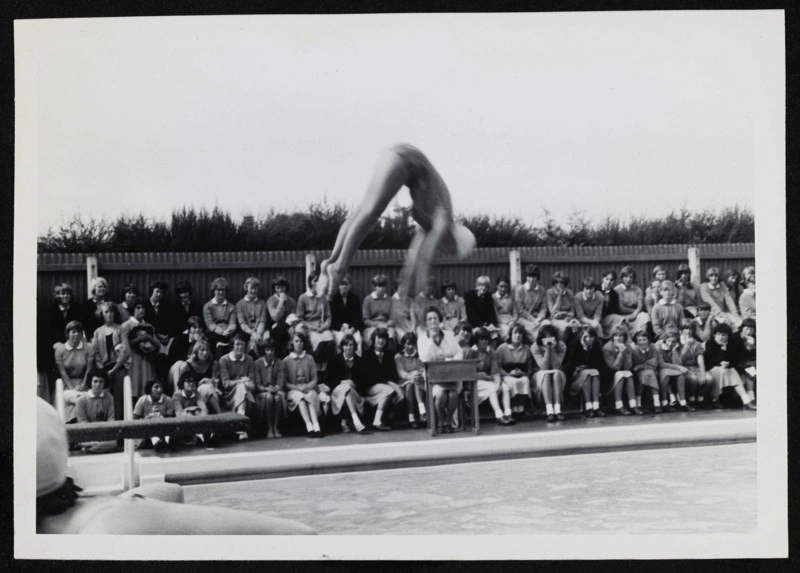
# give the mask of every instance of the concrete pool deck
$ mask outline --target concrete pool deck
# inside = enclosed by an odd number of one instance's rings
[[[481,425],[481,435],[476,436],[466,431],[431,438],[425,430],[398,429],[363,436],[354,434],[331,434],[322,439],[310,439],[304,436],[289,436],[279,439],[253,439],[242,442],[224,442],[215,449],[185,448],[173,453],[156,454],[150,449],[137,454],[141,484],[164,481],[187,484],[259,479],[408,467],[429,466],[478,461],[626,450],[752,442],[756,441],[756,412],[736,410],[724,410],[629,417],[609,416],[605,418],[586,419],[573,413],[565,422],[549,424],[540,419],[523,422],[511,427],[498,426],[491,422]],[[69,463],[73,479],[89,493],[110,493],[121,491],[126,461],[122,453],[70,456]]]

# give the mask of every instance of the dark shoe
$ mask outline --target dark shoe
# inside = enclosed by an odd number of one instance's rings
[[[387,425],[386,425],[382,423],[377,425],[373,425],[373,429],[377,430],[378,431],[389,431],[392,429]]]
[[[565,417],[560,413],[556,413],[555,416],[556,420],[560,422],[563,421],[565,421]]]
[[[680,410],[683,411],[688,412],[692,412],[696,409],[687,402],[685,405],[680,406]]]
[[[506,424],[504,425],[512,426],[516,424],[516,421],[510,416],[504,416],[505,420],[506,418]]]
[[[443,425],[439,425],[436,431],[436,434],[445,434],[446,432],[446,427]]]
[[[410,428],[413,429],[418,429],[421,427],[420,423],[415,420],[411,422],[410,423]]]
[[[313,438],[317,437],[315,435],[316,432],[313,430],[308,430],[307,433],[307,437],[309,438]]]
[[[743,409],[746,410],[752,410],[754,411],[758,408],[757,407],[752,401],[748,403],[744,405],[743,404]]]
[[[454,429],[452,425],[450,424],[446,424],[445,423],[444,428],[445,433],[451,434],[454,433]]]
[[[652,411],[655,414],[661,414],[663,411],[661,407],[659,406],[655,406]]]
[[[629,416],[631,415],[631,411],[624,407],[616,409],[616,414],[618,415],[625,416]]]
[[[716,410],[722,410],[723,408],[722,404],[717,400],[713,400],[710,405],[711,409]]]
[[[154,448],[155,452],[160,453],[164,451],[168,448],[168,444],[163,440],[159,440],[158,442],[154,444]]]
[[[638,416],[644,415],[644,411],[639,407],[637,406],[633,408],[633,413],[636,415],[640,415]]]
[[[311,437],[318,438],[323,438],[324,436],[322,432],[320,431],[315,431],[311,433],[315,434]]]
[[[606,414],[600,409],[596,409],[598,410],[594,410],[594,412],[595,416],[600,417],[605,417]]]
[[[549,414],[546,416],[546,420],[548,423],[552,423],[556,421],[556,418],[554,414]]]
[[[676,407],[675,408],[672,404],[666,406],[662,409],[666,412],[677,412]]]
[[[584,414],[586,418],[594,418],[595,414],[593,410],[589,409],[587,410],[585,410]]]
[[[421,414],[420,418],[420,422],[423,424],[427,424],[428,418],[427,413],[425,414]]]

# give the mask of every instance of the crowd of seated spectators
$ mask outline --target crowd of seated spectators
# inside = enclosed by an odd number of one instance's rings
[[[432,277],[422,293],[408,293],[396,280],[391,294],[387,275],[373,276],[371,292],[359,297],[346,276],[330,301],[316,291],[318,275],[311,275],[297,299],[290,296],[291,286],[283,276],[275,277],[267,294],[258,278],[249,277],[241,287],[232,288],[224,277],[215,278],[202,298],[186,280],[175,285],[173,303],[168,302],[169,285],[157,279],[143,292],[130,283],[120,288],[120,303],[112,301],[108,281],[99,277],[92,282],[90,298],[78,305],[70,284],[56,285],[53,304],[40,313],[38,335],[39,395],[53,402],[55,378],[62,379],[65,422],[99,422],[123,418],[123,378],[131,378],[133,419],[235,412],[250,417],[252,432],[280,438],[279,423],[293,416],[311,438],[321,438],[331,419],[344,432],[388,431],[407,422],[392,418],[401,410],[411,428],[420,428],[434,415],[437,432],[449,433],[460,423],[458,403],[464,388],[459,380],[433,386],[434,413],[426,410],[424,363],[433,360],[470,358],[480,360],[477,389],[479,403],[488,402],[498,424],[508,425],[541,415],[549,422],[564,421],[563,401],[572,395],[586,417],[716,409],[725,405],[755,410],[756,371],[755,344],[755,268],[738,271],[710,268],[699,285],[684,263],[672,280],[660,264],[643,290],[632,267],[605,271],[599,280],[582,276],[575,291],[568,276],[559,270],[544,285],[537,265],[526,265],[524,282],[515,287],[506,276],[477,278],[473,288],[462,292],[453,280],[443,281],[440,291]],[[143,441],[157,449],[196,444],[215,445],[220,436],[199,434],[175,444],[166,436]]]

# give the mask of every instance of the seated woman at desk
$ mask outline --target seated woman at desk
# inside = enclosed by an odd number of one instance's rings
[[[452,333],[445,331],[441,328],[442,316],[441,311],[435,307],[430,307],[425,315],[426,333],[418,339],[418,351],[420,359],[423,363],[444,360],[457,360],[463,358],[463,351]],[[446,382],[437,384],[432,388],[437,424],[436,428],[438,433],[453,433],[452,416],[457,411],[458,399],[461,388],[461,382]]]

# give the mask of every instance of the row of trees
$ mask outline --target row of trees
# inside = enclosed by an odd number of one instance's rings
[[[228,212],[216,207],[210,211],[188,207],[174,211],[169,222],[140,216],[121,215],[116,221],[82,219],[79,215],[57,229],[51,229],[38,239],[38,252],[44,253],[263,251],[323,250],[332,248],[341,225],[349,214],[344,204],[316,203],[303,212],[288,213],[271,210],[259,216],[246,216],[238,222]],[[754,242],[754,216],[751,210],[735,207],[717,211],[690,212],[684,208],[665,217],[638,217],[625,221],[610,216],[594,224],[580,212],[573,213],[565,224],[559,224],[547,212],[544,225],[537,227],[518,217],[479,215],[459,217],[459,221],[474,233],[479,247],[566,246],[593,246]],[[407,249],[414,232],[414,225],[405,211],[398,210],[384,215],[371,231],[361,248],[370,249]]]

